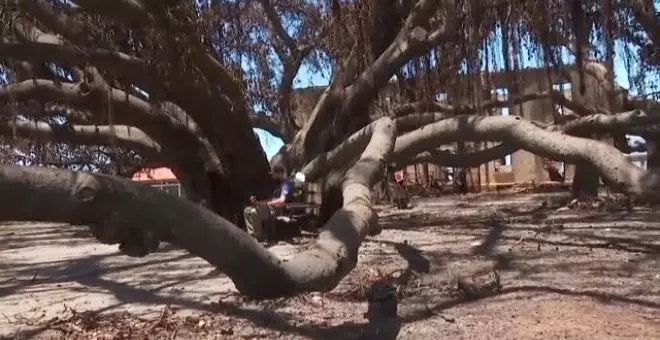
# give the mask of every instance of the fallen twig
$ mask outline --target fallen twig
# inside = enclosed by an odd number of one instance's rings
[[[168,302],[163,309],[157,321],[152,324],[147,330],[146,328],[146,334],[150,333],[154,330],[160,325],[162,325],[163,321],[167,318],[169,310],[170,310],[171,306],[171,301],[168,301]]]

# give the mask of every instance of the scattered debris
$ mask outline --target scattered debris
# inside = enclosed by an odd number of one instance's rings
[[[51,338],[56,339],[114,339],[118,340],[149,339],[173,339],[179,334],[185,334],[195,338],[212,336],[218,338],[222,336],[233,335],[234,326],[224,317],[210,313],[194,316],[179,317],[168,303],[156,320],[151,319],[127,312],[115,313],[100,313],[91,311],[79,312],[65,306],[65,310],[71,315],[67,317],[54,317],[44,322],[33,324],[45,331],[55,332]]]
[[[554,209],[569,202],[552,196],[524,197],[512,196],[500,205],[469,195],[461,199],[465,209],[456,209],[453,198],[442,198],[405,212],[393,209],[381,215],[382,235],[366,240],[360,251],[357,267],[331,292],[302,294],[292,298],[255,301],[244,299],[227,283],[228,279],[199,259],[179,258],[179,250],[154,254],[136,269],[135,259],[111,255],[107,260],[73,262],[73,276],[81,272],[99,274],[88,269],[91,265],[112,269],[97,279],[91,275],[82,283],[59,279],[43,262],[17,270],[15,263],[30,262],[24,256],[0,257],[6,275],[0,285],[8,294],[0,312],[0,328],[10,329],[9,338],[20,328],[27,334],[27,329],[46,328],[46,333],[22,338],[51,339],[295,339],[362,338],[370,322],[361,318],[366,311],[371,315],[400,315],[402,338],[450,338],[460,332],[466,337],[530,338],[542,333],[547,337],[599,338],[631,336],[645,340],[657,327],[657,316],[640,304],[607,303],[621,298],[646,303],[657,303],[655,296],[648,296],[660,279],[651,254],[657,253],[657,211],[638,207],[633,220],[626,221],[625,215],[587,210],[555,215]],[[509,224],[506,233],[498,240],[496,252],[487,256],[475,254],[466,246],[476,239],[484,240],[491,231],[493,221]],[[98,282],[120,283],[126,286],[119,292],[126,303],[106,309],[113,300],[91,299],[108,293]],[[92,247],[72,245],[70,231],[65,237],[66,246],[81,260]],[[66,310],[52,306],[54,301],[66,301],[79,309],[109,310],[103,314]],[[35,231],[20,224],[18,236],[3,240],[18,248],[27,228],[32,238]],[[473,299],[502,294],[498,274],[505,282],[507,295],[466,303],[466,298]],[[526,247],[532,251],[507,254],[505,250]],[[178,290],[170,308],[166,295]],[[597,325],[588,334],[584,333],[584,324]],[[501,271],[484,274],[484,268],[495,268]],[[397,317],[378,324],[393,325]],[[539,244],[547,254],[535,254]],[[52,298],[46,299],[46,291],[56,292]],[[57,249],[32,245],[33,249]],[[144,308],[150,310],[150,314],[139,314]],[[180,302],[190,301],[194,309]],[[562,329],[555,332],[556,324],[562,324]],[[112,313],[120,308],[130,312]],[[53,251],[49,257],[58,257],[59,253]],[[301,247],[286,251],[287,256]],[[579,276],[574,273],[579,262]],[[461,277],[469,273],[481,275]],[[509,268],[504,261],[513,261]],[[190,277],[196,281],[182,281]],[[42,262],[52,259],[38,258]]]
[[[596,198],[584,199],[580,200],[576,199],[571,200],[561,207],[556,210],[559,212],[573,210],[586,210],[607,211],[611,212],[620,211],[624,211],[633,212],[633,202],[631,198],[621,194],[616,194],[614,195],[609,195]]]
[[[494,270],[484,275],[471,275],[458,278],[456,287],[458,292],[464,297],[470,299],[476,299],[486,297],[500,292],[502,288],[500,279],[500,275],[498,271]]]
[[[530,241],[532,242],[537,241],[537,247],[537,251],[540,251],[541,246],[537,239],[538,236],[544,234],[555,233],[559,231],[564,230],[564,226],[563,222],[554,220],[549,220],[545,225],[534,232],[531,236],[527,237],[526,235],[521,236],[514,244],[509,247],[508,251],[511,252],[515,248],[521,244],[526,241]]]

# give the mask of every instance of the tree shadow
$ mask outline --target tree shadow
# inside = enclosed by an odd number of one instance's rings
[[[482,300],[486,300],[495,297],[500,297],[522,293],[527,294],[531,293],[552,294],[575,297],[585,297],[593,299],[601,303],[619,303],[628,304],[660,310],[660,303],[647,300],[627,297],[617,294],[613,294],[590,290],[580,290],[561,288],[543,285],[522,285],[502,289],[499,293],[478,299],[474,299],[462,297],[447,299],[435,305],[413,311],[402,318],[402,323],[409,323],[421,321],[437,315],[443,311],[449,309],[468,303],[475,303]]]
[[[588,228],[586,232],[574,232],[570,230],[551,230],[546,233],[567,238],[564,240],[553,240],[543,236],[542,227],[515,228],[517,232],[539,233],[539,235],[527,237],[515,235],[502,235],[504,228],[493,228],[484,236],[482,232],[484,228],[479,228],[465,229],[455,232],[455,235],[475,237],[483,237],[485,240],[472,251],[476,255],[480,255],[493,256],[493,248],[497,243],[497,239],[501,242],[505,241],[509,244],[520,245],[532,244],[540,246],[575,248],[582,248],[590,250],[597,249],[612,249],[631,253],[660,254],[660,244],[655,243],[653,239],[640,240],[640,236],[604,236],[595,234],[596,228]],[[636,228],[629,227],[624,229],[632,230]]]
[[[492,221],[488,232],[483,241],[477,246],[472,249],[472,253],[476,255],[491,255],[494,247],[498,242],[501,238],[503,233],[506,228],[504,224],[497,221]]]
[[[2,226],[0,234],[0,252],[4,251],[20,249],[40,245],[63,246],[68,246],[84,244],[92,244],[98,242],[91,237],[91,233],[89,233],[89,228],[85,226],[77,226],[65,224],[55,224],[39,223],[37,227],[28,225],[24,226],[23,224]]]
[[[5,280],[0,285],[0,297],[8,296],[28,287],[43,284],[58,284],[68,282],[73,282],[81,278],[98,277],[109,273],[133,270],[137,268],[168,263],[170,262],[193,258],[191,254],[184,254],[173,258],[157,259],[142,262],[111,266],[101,267],[98,264],[103,260],[125,255],[118,253],[110,253],[112,254],[90,255],[84,258],[79,258],[68,260],[61,260],[38,264],[31,263],[23,264],[16,264],[6,263],[12,270],[13,277]],[[173,245],[167,244],[160,248],[158,253],[168,252],[175,249]]]
[[[373,320],[362,322],[346,322],[338,325],[330,326],[324,326],[323,323],[318,324],[300,325],[296,326],[295,323],[299,323],[293,315],[286,313],[251,309],[240,306],[235,303],[221,302],[213,305],[214,312],[246,320],[257,326],[284,333],[288,333],[315,339],[381,339],[385,340],[396,339],[402,326],[402,318],[393,318]]]
[[[412,246],[407,243],[397,243],[395,246],[396,251],[407,263],[407,269],[412,270],[418,273],[430,273],[430,261],[422,255],[422,251],[417,248]]]
[[[531,250],[502,252],[502,246],[518,242],[522,244],[542,244],[545,248],[564,247],[585,257],[579,260],[589,260],[585,248],[618,250],[640,255],[622,264],[626,266],[623,270],[633,273],[644,262],[657,261],[658,247],[648,236],[632,235],[597,235],[592,232],[604,229],[595,223],[610,223],[612,218],[603,213],[592,216],[591,228],[581,224],[564,228],[553,234],[555,238],[531,238],[520,240],[520,233],[534,233],[545,227],[532,223],[505,223],[500,220],[473,216],[461,217],[466,223],[460,229],[450,223],[425,230],[430,232],[463,237],[435,242],[429,238],[429,242],[417,247],[407,243],[367,239],[367,242],[376,242],[391,245],[391,251],[405,260],[408,268],[420,273],[431,273],[431,266],[451,262],[467,263],[466,267],[474,268],[474,263],[492,261],[496,269],[507,271],[506,275],[516,281],[515,286],[504,288],[500,295],[511,299],[546,294],[589,297],[604,303],[624,303],[658,309],[658,303],[645,299],[631,297],[640,293],[617,294],[600,291],[608,289],[616,290],[611,281],[611,286],[600,286],[603,273],[612,274],[612,266],[575,261],[566,261],[566,254]],[[107,311],[134,302],[155,304],[162,306],[170,304],[198,311],[224,314],[231,317],[248,321],[257,326],[280,332],[296,334],[315,339],[348,338],[395,338],[403,325],[439,315],[443,310],[477,301],[453,296],[441,292],[429,297],[428,301],[441,301],[428,308],[414,308],[397,320],[381,322],[391,330],[374,335],[383,326],[366,320],[362,322],[355,320],[337,325],[330,325],[325,321],[311,321],[308,316],[300,317],[287,312],[250,308],[239,301],[205,302],[203,297],[191,298],[162,294],[168,288],[203,278],[196,274],[181,274],[150,289],[133,288],[134,283],[126,283],[100,277],[105,273],[165,262],[175,262],[185,256],[101,269],[98,263],[106,256],[117,256],[113,254],[81,261],[76,265],[90,269],[83,273],[75,274],[69,278],[83,285],[86,290],[110,291],[119,302],[111,306],[100,308],[99,312]],[[537,273],[581,276],[595,280],[589,285],[572,282],[565,288],[546,282],[539,285],[531,273]],[[78,273],[75,262],[60,262],[43,265],[55,274],[65,266],[73,266],[72,273]],[[646,231],[657,232],[658,227],[626,225],[619,228],[625,232]],[[465,239],[479,238],[483,240],[478,246],[467,248]],[[552,219],[553,213],[546,216],[537,215],[525,221]],[[513,214],[539,214],[529,209],[516,209]],[[354,234],[340,233],[339,238],[349,243]],[[29,282],[30,269],[26,267],[22,271]],[[569,236],[574,239],[556,239],[556,235]],[[540,259],[550,260],[537,265],[532,262]],[[638,219],[648,219],[650,214],[643,213]],[[405,300],[406,307],[417,307]],[[564,217],[578,221],[579,216]],[[37,283],[46,281],[38,276]],[[520,278],[532,282],[519,282]],[[560,218],[554,220],[559,223],[564,220]],[[369,267],[369,262],[360,265]],[[221,274],[212,272],[208,276]],[[593,277],[597,271],[601,276]],[[525,266],[526,261],[533,264]],[[12,283],[4,281],[1,285]]]
[[[392,212],[384,215],[381,209],[380,225],[384,229],[413,230],[426,230],[430,227],[434,227],[446,225],[466,225],[484,223],[488,223],[494,220],[502,221],[508,223],[514,221],[518,223],[540,223],[551,220],[564,223],[603,223],[624,221],[635,222],[654,223],[657,219],[657,213],[650,207],[636,207],[633,212],[622,210],[611,211],[603,208],[590,210],[579,210],[557,211],[559,206],[544,196],[533,195],[533,199],[520,202],[519,204],[491,205],[478,201],[474,201],[474,197],[466,198],[462,202],[444,203],[440,206],[434,206],[432,202],[426,204],[420,211],[410,212]],[[458,213],[456,212],[473,209],[475,213]],[[657,226],[652,228],[660,230]],[[461,209],[454,209],[460,206]]]

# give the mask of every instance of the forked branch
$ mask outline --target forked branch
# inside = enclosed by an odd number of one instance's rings
[[[139,129],[131,126],[119,125],[110,126],[88,125],[76,125],[54,126],[44,122],[29,120],[0,120],[0,135],[10,136],[15,132],[17,136],[25,138],[35,138],[42,140],[71,143],[82,145],[115,145],[135,150],[144,155],[151,155],[156,154],[161,151],[161,146]]]
[[[519,117],[497,117],[460,116],[443,120],[407,134],[397,139],[395,153],[399,158],[403,155],[416,155],[427,150],[436,148],[446,143],[460,141],[478,141],[499,140],[542,156],[571,163],[588,163],[597,168],[600,174],[613,189],[648,200],[660,200],[660,174],[642,169],[634,165],[618,150],[612,146],[595,140],[570,136],[557,131],[549,131]],[[640,124],[657,122],[660,117],[648,116],[643,111],[633,111],[632,118]]]
[[[302,292],[331,290],[356,265],[358,248],[376,220],[376,212],[372,210],[370,190],[382,175],[386,159],[393,148],[395,136],[395,125],[389,118],[383,118],[374,125],[374,132],[360,159],[347,173],[343,186],[344,206],[332,216],[310,248],[287,261],[279,259],[230,222],[197,204],[167,194],[152,188],[115,177],[88,173],[78,173],[57,169],[0,165],[0,220],[48,221],[90,225],[94,234],[101,242],[119,245],[127,254],[144,255],[161,241],[168,241],[206,260],[228,275],[234,282],[238,290],[252,298],[268,298],[293,295]]]

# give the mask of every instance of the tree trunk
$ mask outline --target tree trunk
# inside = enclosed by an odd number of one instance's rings
[[[194,203],[200,204],[211,210],[239,227],[244,228],[244,223],[242,212],[246,201],[245,196],[250,196],[246,191],[247,185],[241,181],[242,179],[232,174],[223,174],[213,171],[205,171],[202,160],[194,161],[188,160],[187,164],[179,162],[170,166],[178,179],[187,198]],[[265,192],[273,189],[269,186],[264,186],[260,192]]]
[[[455,188],[457,193],[463,194],[467,194],[469,191],[469,187],[467,173],[468,169],[464,168],[465,167],[461,167],[454,170],[454,182]],[[466,153],[465,143],[458,141],[456,150],[459,155]]]
[[[649,136],[645,137],[646,141],[647,153],[647,168],[650,170],[656,170],[660,169],[660,137],[656,136]]]
[[[254,195],[259,197],[267,195],[272,188],[270,178],[268,174],[268,162],[256,136],[253,131],[248,116],[241,106],[231,107],[225,102],[204,91],[203,86],[191,87],[189,89],[179,88],[172,95],[175,101],[196,119],[202,133],[207,136],[221,163],[220,171],[215,169],[197,168],[195,173],[190,175],[197,178],[193,180],[196,184],[194,188],[209,208],[234,224],[244,226],[242,211],[250,196]],[[217,110],[226,111],[221,115],[216,114]],[[194,154],[187,157],[200,157]],[[240,103],[240,97],[234,100]]]
[[[341,188],[336,186],[331,186],[323,191],[322,196],[322,202],[320,210],[320,223],[323,224],[327,223],[334,213],[339,209],[340,209],[343,203],[342,192]]]
[[[421,164],[422,170],[422,176],[424,185],[427,186],[430,184],[429,167],[429,163],[427,162],[425,162]]]
[[[593,166],[587,163],[576,163],[572,186],[571,188],[572,198],[580,200],[589,200],[598,197],[598,190],[600,183],[600,177],[597,169]],[[597,140],[597,136],[592,136],[589,137]]]
[[[210,197],[209,208],[222,216],[229,221],[243,229],[245,228],[245,224],[242,213],[244,206],[244,199],[243,195],[245,195],[244,188],[240,188],[239,182],[235,176],[223,176],[214,172],[208,172],[207,177],[210,193]]]
[[[598,170],[590,164],[576,164],[576,168],[573,180],[572,189],[572,197],[578,199],[583,200],[597,197],[598,195],[599,179]]]

